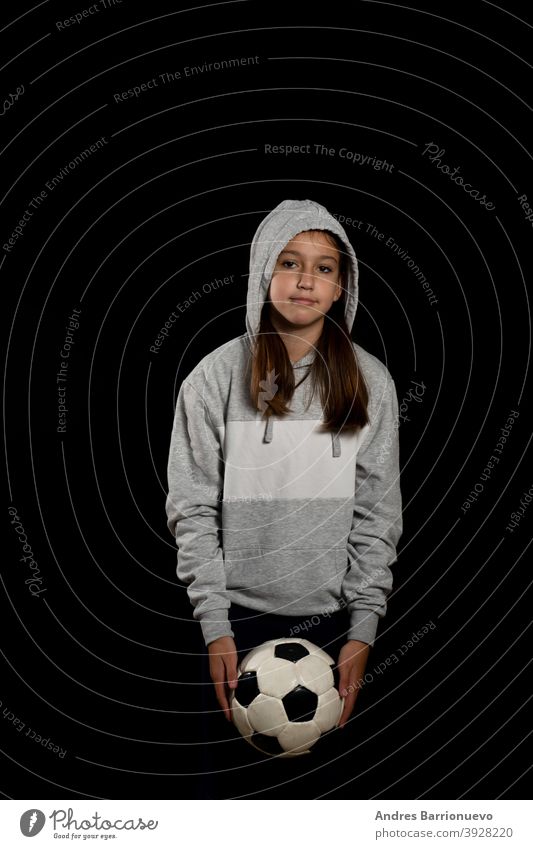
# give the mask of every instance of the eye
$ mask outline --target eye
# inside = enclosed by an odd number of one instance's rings
[[[319,266],[319,269],[322,271],[330,272],[332,271],[331,267],[322,265],[323,266]]]
[[[281,265],[284,266],[294,266],[297,264],[293,261],[285,260],[287,261],[282,261]]]

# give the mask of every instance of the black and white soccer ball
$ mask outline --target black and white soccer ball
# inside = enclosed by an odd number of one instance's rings
[[[335,729],[341,717],[344,704],[338,690],[339,677],[335,662],[323,649],[302,638],[281,638],[268,641],[250,651],[238,666],[238,684],[229,697],[233,720],[241,735],[254,747],[265,754],[282,757],[292,757],[310,753],[316,742]]]

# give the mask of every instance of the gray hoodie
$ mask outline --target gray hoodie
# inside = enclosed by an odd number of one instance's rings
[[[287,242],[303,230],[327,229],[341,237],[349,258],[349,276],[345,284],[346,324],[351,331],[358,303],[358,268],[355,254],[343,228],[324,207],[310,200],[285,200],[260,223],[251,246],[245,332],[206,355],[182,382],[177,399],[168,460],[167,525],[178,546],[177,577],[186,585],[195,620],[200,621],[205,645],[222,636],[235,636],[227,614],[232,602],[257,611],[302,617],[302,625],[315,614],[327,614],[346,606],[351,618],[346,637],[373,645],[379,619],[385,615],[392,586],[391,564],[396,561],[396,547],[402,531],[398,435],[398,404],[394,381],[383,363],[354,342],[353,346],[369,390],[369,423],[357,432],[319,433],[323,412],[317,392],[311,402],[309,379],[299,383],[289,404],[292,411],[288,416],[266,418],[253,406],[249,393],[252,340],[259,328],[260,314],[278,255]],[[293,365],[297,385],[316,355],[313,349]]]

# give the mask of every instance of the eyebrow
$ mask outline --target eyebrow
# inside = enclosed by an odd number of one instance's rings
[[[290,250],[286,249],[288,250],[282,250],[280,254],[288,254],[286,253],[294,254],[298,256],[302,256],[303,255],[299,252],[294,250]],[[328,259],[334,261],[332,262],[337,262],[337,259],[335,257],[327,255],[322,255],[317,258],[320,259]]]

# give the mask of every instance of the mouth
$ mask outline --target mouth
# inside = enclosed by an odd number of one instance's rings
[[[302,298],[290,298],[290,302],[291,301],[298,304],[307,305],[311,305],[317,302],[315,301],[310,299]]]

